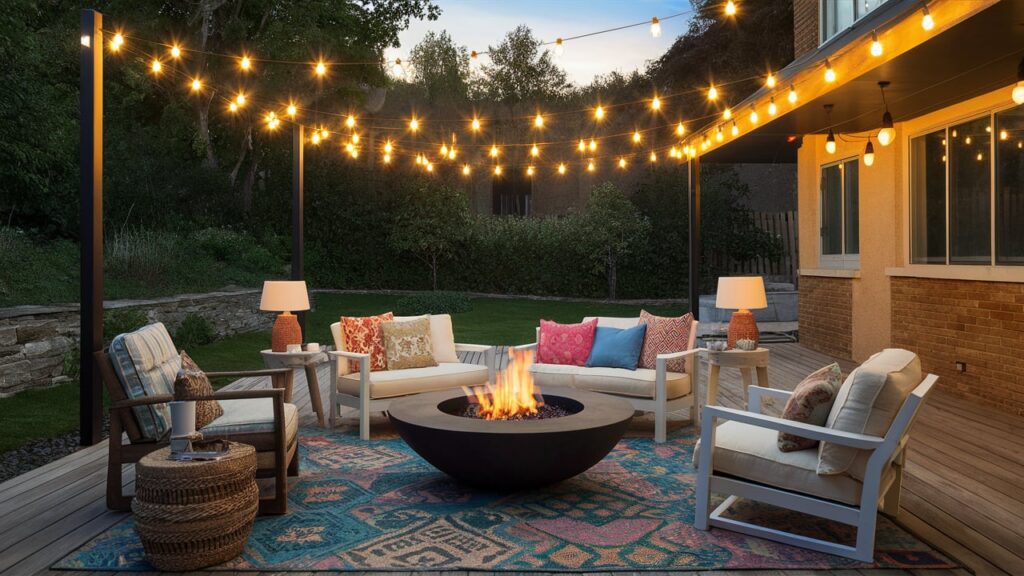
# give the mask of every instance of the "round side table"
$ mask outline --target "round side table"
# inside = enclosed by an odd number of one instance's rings
[[[712,405],[717,404],[717,393],[719,373],[722,368],[736,368],[740,370],[743,384],[743,396],[744,406],[747,406],[748,389],[752,383],[752,370],[757,372],[757,385],[764,387],[770,387],[768,379],[768,368],[770,356],[768,348],[758,348],[750,351],[734,349],[723,351],[707,351],[707,357],[709,368],[706,403]]]
[[[136,493],[132,503],[135,529],[141,539],[147,560],[157,569],[168,571],[189,571],[225,562],[238,556],[242,551],[250,534],[259,507],[259,489],[255,480],[256,468],[256,453],[254,447],[232,441],[223,459],[207,461],[179,461],[170,459],[170,448],[162,448],[143,457],[136,465]]]
[[[319,426],[324,427],[325,421],[317,372],[317,367],[328,361],[327,349],[323,348],[319,351],[275,352],[268,350],[261,350],[265,365],[268,369],[275,368],[304,368],[312,408],[317,417]],[[290,397],[285,402],[291,402]]]

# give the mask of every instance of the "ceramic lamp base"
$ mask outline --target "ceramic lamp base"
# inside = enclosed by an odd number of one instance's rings
[[[297,316],[288,312],[284,312],[278,316],[274,324],[272,332],[272,352],[286,352],[289,344],[302,344],[302,338],[301,330]]]
[[[732,316],[728,328],[728,347],[731,349],[736,347],[736,342],[739,340],[749,339],[754,341],[755,345],[759,343],[759,331],[753,314],[748,310],[737,310]]]

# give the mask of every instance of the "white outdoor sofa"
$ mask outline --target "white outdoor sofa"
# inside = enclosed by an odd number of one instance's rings
[[[370,371],[369,354],[350,352],[346,349],[340,322],[332,323],[331,329],[336,350],[331,351],[330,424],[334,428],[342,406],[358,409],[360,437],[365,440],[370,439],[370,414],[374,412],[386,412],[392,399],[417,393],[482,385],[495,381],[495,351],[494,346],[455,343],[451,326],[451,316],[446,315],[430,315],[432,339],[435,352],[444,345],[453,346],[456,352],[482,352],[485,356],[485,365],[456,362],[439,362],[437,366],[396,370]],[[359,360],[359,372],[353,372],[349,370],[349,360]],[[423,316],[405,317],[394,317],[395,321],[414,320]],[[440,338],[452,340],[440,343]]]
[[[655,369],[640,368],[633,370],[619,368],[587,367],[535,363],[530,369],[535,383],[542,389],[547,386],[572,387],[617,396],[630,401],[636,410],[655,412],[655,441],[659,443],[666,441],[668,414],[684,410],[690,410],[690,419],[696,422],[700,415],[696,408],[695,400],[700,379],[700,362],[697,356],[702,349],[695,346],[699,322],[694,320],[691,325],[687,349],[658,355]],[[625,329],[639,325],[639,317],[597,317],[598,326]],[[667,361],[677,358],[685,358],[685,372],[668,372]],[[523,349],[536,349],[536,342],[517,347]],[[591,321],[594,317],[585,317],[583,322]],[[539,341],[539,327],[536,336]]]
[[[890,349],[875,355],[862,366],[879,361],[898,366],[909,356],[913,359],[902,368],[888,373],[887,378],[905,378],[913,388],[902,404],[894,403],[883,412],[895,414],[886,431],[878,436],[813,425],[760,414],[764,398],[774,399],[777,406],[784,406],[792,392],[755,386],[749,388],[748,411],[710,405],[704,408],[702,434],[694,453],[697,475],[695,527],[704,531],[712,526],[865,562],[873,562],[877,514],[879,510],[894,518],[898,512],[908,433],[925,398],[937,380],[934,374],[922,375],[916,355],[904,350]],[[855,546],[795,534],[724,515],[739,498],[754,500],[854,526],[857,530]],[[780,431],[859,450],[847,471],[837,474],[818,474],[819,449],[782,452],[777,448],[777,435]],[[728,496],[715,510],[709,511],[711,492]],[[868,428],[877,422],[884,427],[886,415],[877,420],[868,419]],[[841,388],[836,403],[845,397]],[[870,410],[878,410],[877,400]],[[847,387],[853,374],[842,386]]]

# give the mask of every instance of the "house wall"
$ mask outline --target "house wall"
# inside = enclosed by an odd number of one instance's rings
[[[794,35],[794,57],[799,58],[802,54],[813,51],[818,47],[820,38],[819,15],[819,0],[794,0],[793,7]]]
[[[836,358],[847,359],[852,356],[852,279],[816,276],[802,276],[799,284],[798,315],[801,342],[804,346]]]

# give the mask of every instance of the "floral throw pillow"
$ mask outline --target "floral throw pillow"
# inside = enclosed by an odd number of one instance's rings
[[[382,329],[388,370],[394,370],[438,366],[433,354],[433,348],[431,334],[431,323],[429,317],[424,317],[414,320],[385,322],[381,325]]]
[[[842,384],[842,373],[838,364],[834,363],[810,374],[795,388],[785,406],[782,416],[785,419],[821,426],[825,425],[839,389]],[[813,448],[819,444],[818,440],[809,439],[785,432],[778,432],[778,447],[781,452],[788,452]]]
[[[544,364],[554,364],[584,366],[592,350],[597,322],[596,318],[587,322],[576,324],[559,324],[553,321],[541,320],[536,362]]]
[[[174,387],[174,394],[175,400],[186,401],[194,398],[213,395],[212,386],[207,376],[190,357],[186,352],[182,350],[180,354],[181,366],[175,380]],[[196,402],[196,430],[200,429],[224,414],[224,410],[217,400],[204,400]]]
[[[370,355],[370,371],[376,371],[387,370],[386,354],[381,326],[385,322],[392,321],[394,317],[392,311],[381,315],[365,317],[348,317],[342,316],[340,319],[346,351]],[[349,364],[351,371],[359,371],[359,361],[351,360]]]
[[[655,369],[658,354],[686,351],[689,344],[690,329],[693,319],[692,314],[688,313],[679,317],[662,317],[654,315],[642,309],[639,322],[648,325],[639,362],[639,368]],[[686,372],[686,358],[678,358],[667,361],[667,370],[671,372]]]

